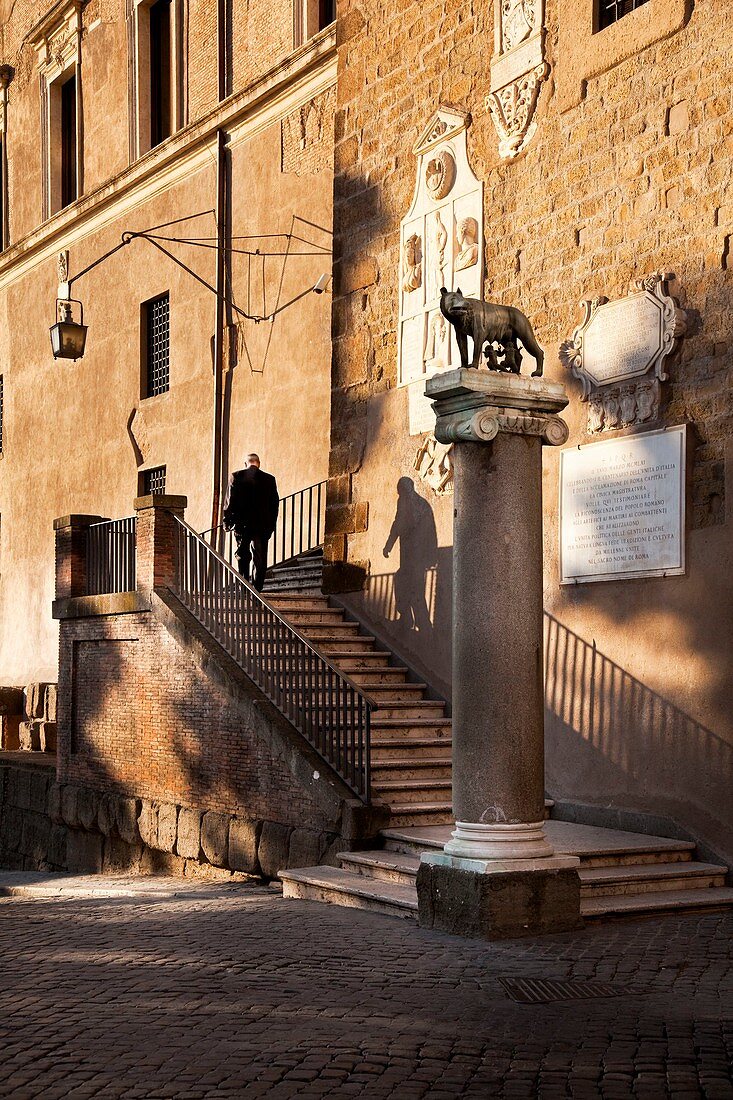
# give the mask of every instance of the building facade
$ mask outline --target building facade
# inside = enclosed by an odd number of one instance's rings
[[[589,821],[674,823],[719,855],[732,859],[729,787],[733,752],[731,477],[733,454],[730,327],[733,154],[733,15],[715,0],[491,0],[476,4],[341,0],[335,26],[325,5],[196,5],[195,0],[123,6],[90,3],[49,9],[16,3],[3,16],[3,244],[0,273],[3,427],[0,469],[0,683],[55,678],[52,519],[72,512],[126,516],[136,493],[158,488],[188,497],[187,518],[198,532],[209,528],[229,471],[254,448],[286,494],[328,476],[324,586],[440,696],[451,699],[452,517],[450,451],[435,441],[423,393],[430,373],[459,366],[458,351],[439,310],[441,287],[523,310],[544,352],[544,374],[568,387],[568,443],[546,451],[544,470],[547,792]],[[677,564],[571,577],[560,560],[570,547],[558,504],[571,451],[626,441],[623,454],[684,426]],[[140,234],[72,285],[89,327],[86,353],[77,362],[53,361],[47,336],[66,250],[70,278],[121,243],[124,233]],[[585,372],[586,330],[606,304],[623,312],[602,324],[599,357],[618,355],[637,364],[624,376]],[[225,325],[217,338],[216,296],[176,260],[216,288],[216,234],[225,225]],[[266,318],[333,271],[333,309],[308,293],[270,321]],[[154,336],[168,323],[169,363]],[[514,350],[505,343],[498,351],[508,367]],[[628,308],[643,320],[627,329]],[[659,331],[643,317],[656,308]]]
[[[331,272],[331,216],[335,38],[329,6],[216,5],[160,1],[153,4],[11,4],[3,14],[2,255],[2,440],[0,464],[0,679],[5,685],[56,679],[58,641],[50,610],[53,593],[53,519],[65,513],[130,516],[134,497],[153,488],[189,495],[189,520],[201,531],[211,527],[215,493],[221,506],[229,472],[256,450],[286,495],[327,476],[330,337],[327,296],[308,295],[270,321],[249,320],[269,315]],[[59,284],[71,279],[70,295],[81,302],[88,331],[85,355],[77,361],[53,360],[49,338]],[[219,286],[224,302],[222,339],[216,340],[218,209],[227,252]],[[306,393],[311,412],[308,437],[291,429]],[[114,253],[124,236],[158,226],[156,243],[138,237]],[[73,277],[112,251],[76,283]]]
[[[731,467],[733,457],[730,335],[733,129],[730,87],[732,15],[711,0],[610,4],[575,0],[393,6],[374,0],[344,0],[339,9],[339,76],[337,84],[334,210],[336,272],[333,333],[331,469],[326,586],[351,591],[350,604],[440,691],[450,693],[452,496],[434,491],[443,479],[442,458],[424,455],[424,421],[413,422],[413,400],[425,383],[399,372],[410,344],[401,345],[405,298],[423,290],[405,290],[408,238],[421,235],[428,325],[440,285],[468,290],[460,212],[442,216],[448,240],[444,255],[427,220],[417,229],[419,166],[430,190],[428,142],[463,119],[444,149],[458,161],[464,134],[471,173],[483,184],[483,251],[477,297],[519,307],[530,319],[545,354],[545,375],[567,385],[568,449],[687,424],[686,566],[680,575],[561,584],[560,449],[547,447],[544,473],[547,789],[555,798],[621,811],[642,811],[682,822],[713,847],[730,852],[729,780],[733,758],[732,696]],[[632,423],[613,411],[600,427],[580,383],[559,353],[582,321],[581,300],[623,299],[635,280],[660,271],[671,274],[668,293],[686,313],[687,331],[666,363],[657,409]],[[430,327],[419,334],[414,378],[435,368]],[[423,209],[444,210],[461,187],[460,162],[453,190]],[[491,593],[485,593],[485,615],[491,616]],[[410,530],[421,530],[425,553]]]

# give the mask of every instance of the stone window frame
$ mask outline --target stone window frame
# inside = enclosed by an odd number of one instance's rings
[[[149,12],[155,0],[127,0],[128,51],[129,144],[129,158],[132,163],[158,146],[151,146],[151,130],[149,76]],[[187,19],[187,7],[184,0],[171,0],[171,133],[168,140],[186,125],[186,76],[187,68],[185,23]]]
[[[61,210],[61,150],[57,132],[60,125],[60,88],[73,75],[76,79],[76,196],[75,201],[84,194],[83,165],[83,104],[81,50],[83,25],[82,20],[83,0],[62,0],[62,3],[54,5],[47,14],[31,31],[28,37],[37,54],[38,60],[41,122],[42,212],[44,221]]]
[[[692,12],[692,0],[650,0],[608,27],[598,30],[599,17],[597,0],[576,0],[568,6],[567,18],[560,18],[558,57],[556,75],[560,109],[564,111],[577,106],[585,96],[588,81],[602,74],[654,44],[675,34],[685,26]]]
[[[297,49],[333,24],[335,20],[321,27],[321,9],[323,5],[322,0],[293,0],[293,48]]]

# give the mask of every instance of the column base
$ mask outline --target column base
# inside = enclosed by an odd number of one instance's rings
[[[483,860],[521,860],[544,859],[553,856],[554,852],[545,834],[544,821],[525,823],[499,824],[485,824],[457,821],[451,840],[444,846],[444,852],[452,856]]]
[[[573,930],[581,926],[580,901],[579,858],[570,856],[515,860],[476,860],[437,852],[423,853],[417,877],[419,926],[465,937],[498,940]]]

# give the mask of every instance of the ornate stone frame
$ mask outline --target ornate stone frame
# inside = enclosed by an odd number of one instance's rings
[[[582,385],[581,401],[588,403],[588,434],[628,427],[635,424],[650,424],[658,418],[661,390],[660,383],[666,380],[665,361],[685,333],[687,325],[686,314],[667,292],[667,283],[672,274],[660,271],[632,281],[628,295],[611,302],[604,296],[582,301],[583,319],[570,338],[561,344],[558,355],[562,363]],[[640,309],[644,312],[648,333],[656,325],[656,347],[645,360],[634,366],[627,363],[615,374],[604,371],[595,374],[586,361],[588,333],[603,311],[607,311],[606,323],[611,323],[615,314],[628,312],[632,314],[624,319],[633,325]],[[618,330],[625,330],[624,321],[616,320]]]
[[[605,72],[655,43],[672,35],[684,27],[691,15],[693,4],[692,0],[650,0],[607,28],[598,31],[597,0],[571,0],[564,7],[559,26],[558,60],[555,70],[559,108],[564,111],[578,105],[584,97],[587,81]]]
[[[575,330],[572,337],[561,345],[559,354],[561,361],[582,384],[582,400],[587,401],[594,387],[601,385],[610,385],[632,378],[645,376],[653,372],[658,381],[665,381],[664,361],[674,350],[676,342],[684,335],[687,327],[686,314],[667,293],[667,283],[672,274],[661,271],[632,281],[627,298],[616,300],[621,302],[629,299],[643,297],[659,311],[660,337],[657,351],[643,368],[601,380],[596,378],[586,369],[584,361],[584,343],[587,330],[598,313],[604,306],[617,304],[602,296],[580,302],[585,314],[581,323]]]
[[[60,209],[58,190],[59,169],[56,160],[57,151],[53,138],[57,123],[55,118],[57,90],[74,70],[76,78],[77,115],[76,119],[77,195],[83,194],[83,108],[81,57],[83,0],[68,0],[63,4],[54,6],[44,18],[33,28],[28,36],[37,53],[40,82],[42,183],[43,220],[45,220]]]
[[[491,90],[485,101],[486,109],[490,112],[499,137],[499,153],[502,158],[512,158],[518,155],[530,142],[538,126],[534,118],[542,81],[549,75],[550,69],[544,58],[544,0],[495,0],[495,50],[491,65]]]
[[[130,146],[130,158],[131,162],[151,150],[147,55],[147,29],[149,21],[149,10],[155,0],[127,0],[128,16],[129,72]],[[184,80],[187,67],[184,55],[184,22],[187,16],[185,0],[174,0],[171,4],[171,134],[175,134],[185,123],[185,107]]]
[[[457,363],[460,355],[453,331],[440,313],[440,287],[459,288],[470,298],[483,298],[484,248],[483,223],[483,182],[476,177],[468,161],[467,136],[470,114],[441,105],[430,117],[413,148],[416,164],[415,188],[410,208],[402,219],[400,229],[400,261],[398,281],[398,386],[407,388],[409,433],[415,437],[433,430],[434,416],[424,393],[425,379],[435,372],[449,368]]]

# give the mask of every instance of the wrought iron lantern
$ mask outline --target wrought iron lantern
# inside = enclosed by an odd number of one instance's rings
[[[57,321],[50,329],[50,336],[54,359],[62,358],[76,360],[84,355],[87,329],[83,322],[83,306],[80,301],[73,299],[57,299],[56,303]],[[78,321],[74,321],[74,313],[73,306],[78,306]]]

